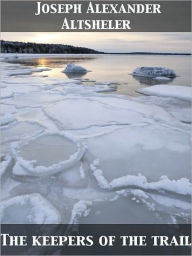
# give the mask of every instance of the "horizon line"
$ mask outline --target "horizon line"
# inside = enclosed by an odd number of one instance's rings
[[[161,55],[192,55],[192,53],[188,52],[158,52],[142,51],[124,52],[106,52],[87,47],[83,46],[72,45],[68,44],[58,43],[40,43],[32,41],[25,42],[21,41],[13,41],[1,39],[0,41],[10,42],[19,43],[30,43],[40,45],[57,45],[70,46],[82,48],[86,48],[91,50],[98,51],[98,55],[99,53],[102,54],[136,54],[134,55],[138,54]],[[28,54],[27,52],[26,54]],[[34,54],[36,54],[35,52]],[[60,54],[59,52],[58,54]]]

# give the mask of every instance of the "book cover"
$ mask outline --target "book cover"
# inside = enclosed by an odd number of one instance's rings
[[[191,1],[165,0],[154,1],[72,0],[57,1],[11,0],[1,0],[1,81],[1,114],[1,165],[0,169],[1,183],[1,255],[191,255],[191,69]]]

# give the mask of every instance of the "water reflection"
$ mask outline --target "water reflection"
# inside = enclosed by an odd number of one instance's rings
[[[87,74],[85,73],[75,73],[72,72],[68,73],[63,73],[68,77],[66,78],[72,79],[77,78],[81,78]]]
[[[37,66],[45,67],[48,66],[47,59],[43,58],[39,59],[37,59],[37,64],[38,62]]]
[[[134,79],[136,80],[141,84],[151,85],[162,84],[167,84],[171,83],[174,79],[175,78],[171,78],[168,80],[156,80],[155,78],[147,77],[133,75]]]
[[[43,67],[56,68],[60,68],[65,66],[63,65],[66,65],[70,63],[80,63],[86,61],[90,61],[96,58],[92,56],[89,57],[68,57],[58,58],[60,57],[54,58],[48,58],[44,57],[44,58],[24,59],[8,59],[7,62],[12,63],[18,63],[27,66]]]

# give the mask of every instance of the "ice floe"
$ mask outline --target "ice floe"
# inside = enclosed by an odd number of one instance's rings
[[[120,127],[103,135],[87,138],[86,143],[90,153],[93,157],[100,160],[100,165],[95,169],[102,169],[104,176],[109,182],[121,176],[125,176],[128,172],[131,175],[137,175],[140,173],[146,177],[150,177],[150,181],[159,180],[161,176],[167,175],[171,179],[180,179],[183,177],[190,179],[190,133],[186,131],[171,129],[171,126],[165,127],[164,125],[160,126],[143,124],[136,126]],[[112,148],[115,150],[110,150]]]
[[[85,69],[85,68],[75,64],[68,64],[64,71],[62,72],[67,73],[86,73],[89,71]]]
[[[45,68],[25,68],[27,69],[22,69],[16,72],[11,73],[8,75],[13,76],[28,75],[30,75],[35,72],[39,72],[48,71],[51,69]]]
[[[135,123],[140,123],[145,122],[149,119],[153,117],[160,120],[170,122],[174,122],[171,116],[167,112],[160,108],[155,106],[152,108],[150,106],[130,100],[124,99],[108,96],[100,97],[96,96],[86,97],[72,96],[74,97],[66,97],[66,99],[50,105],[45,109],[46,114],[51,118],[56,121],[59,125],[65,129],[82,129],[100,126],[101,127],[116,125],[129,125]],[[62,112],[60,111],[62,108]]]
[[[166,176],[162,176],[160,180],[155,182],[147,182],[147,181],[146,177],[141,175],[136,176],[126,175],[128,176],[121,177],[114,180],[110,183],[110,186],[113,190],[114,188],[116,189],[120,187],[136,186],[137,187],[148,190],[161,190],[179,194],[184,195],[190,195],[191,193],[191,185],[188,179],[184,178],[182,178],[178,180],[171,180],[167,177]]]
[[[90,95],[94,93],[95,92],[112,92],[117,90],[117,86],[113,85],[105,85],[101,84],[95,85],[89,85],[87,86],[80,83],[77,82],[79,81],[75,81],[75,83],[71,82],[69,83],[65,83],[62,88],[59,86],[54,88],[54,90],[52,87],[52,91],[59,92],[63,94],[64,95],[70,94],[79,95]]]
[[[170,97],[152,96],[141,96],[136,98],[137,101],[149,104],[156,105],[160,106],[168,112],[178,120],[185,123],[191,123],[192,118],[192,114],[191,105],[190,101],[188,101],[176,98]]]
[[[168,97],[172,97],[184,100],[191,100],[192,98],[192,91],[191,87],[187,86],[172,85],[170,86],[160,84],[162,85],[156,85],[151,87],[139,89],[138,92],[142,93],[146,95],[161,96]]]
[[[133,72],[133,75],[137,76],[150,77],[162,77],[160,76],[165,77],[172,78],[176,77],[176,76],[175,72],[171,69],[162,67],[138,67],[140,68],[136,68]]]
[[[85,148],[83,144],[76,140],[61,133],[60,134],[56,133],[57,134],[51,133],[47,133],[36,137],[35,139],[31,140],[20,145],[16,143],[13,146],[13,152],[16,158],[19,165],[30,175],[39,177],[42,176],[53,175],[57,173],[70,168],[73,166],[81,159],[85,152]]]
[[[44,130],[44,127],[34,122],[17,122],[9,125],[8,127],[4,128],[1,129],[1,134],[2,136],[1,143],[16,141],[20,141],[24,139],[31,138],[31,137],[36,135]]]
[[[1,222],[4,224],[59,224],[61,220],[60,214],[59,213],[55,207],[53,206],[43,197],[39,194],[35,193],[34,194],[20,195],[1,202]]]
[[[182,178],[178,180],[171,180],[166,176],[162,176],[159,181],[149,182],[147,181],[146,177],[140,174],[136,176],[134,175],[128,175],[117,178],[108,183],[107,179],[104,176],[102,170],[95,168],[92,165],[91,168],[96,179],[100,187],[104,189],[114,189],[119,190],[123,188],[133,187],[146,190],[148,191],[152,190],[153,191],[165,191],[178,194],[185,195],[191,195],[191,185],[189,181],[189,179],[183,178]]]

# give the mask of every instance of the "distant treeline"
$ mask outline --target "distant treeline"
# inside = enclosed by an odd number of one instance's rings
[[[168,53],[164,52],[166,53],[162,52],[164,53],[158,52],[131,52],[127,53],[111,53],[114,54],[118,54],[122,55],[120,54],[126,55],[124,54],[131,55],[191,55],[191,53],[181,53],[183,52],[179,53]]]
[[[79,53],[86,54],[91,54],[102,53],[91,49],[82,47],[78,47],[69,45],[55,44],[44,44],[34,43],[26,42],[28,43],[22,42],[17,42],[7,41],[1,40],[1,53],[32,53],[36,54],[40,53],[45,54],[81,54]]]
[[[27,43],[23,42],[19,42],[7,41],[1,40],[1,53],[21,53],[46,54],[105,54],[103,53],[105,52],[100,52],[89,48],[72,46],[71,45],[55,44],[44,44],[27,42]],[[191,55],[191,53],[163,53],[155,52],[157,53],[151,52],[130,52],[120,53],[116,52],[116,53],[104,53],[106,54],[119,54],[140,55]]]

